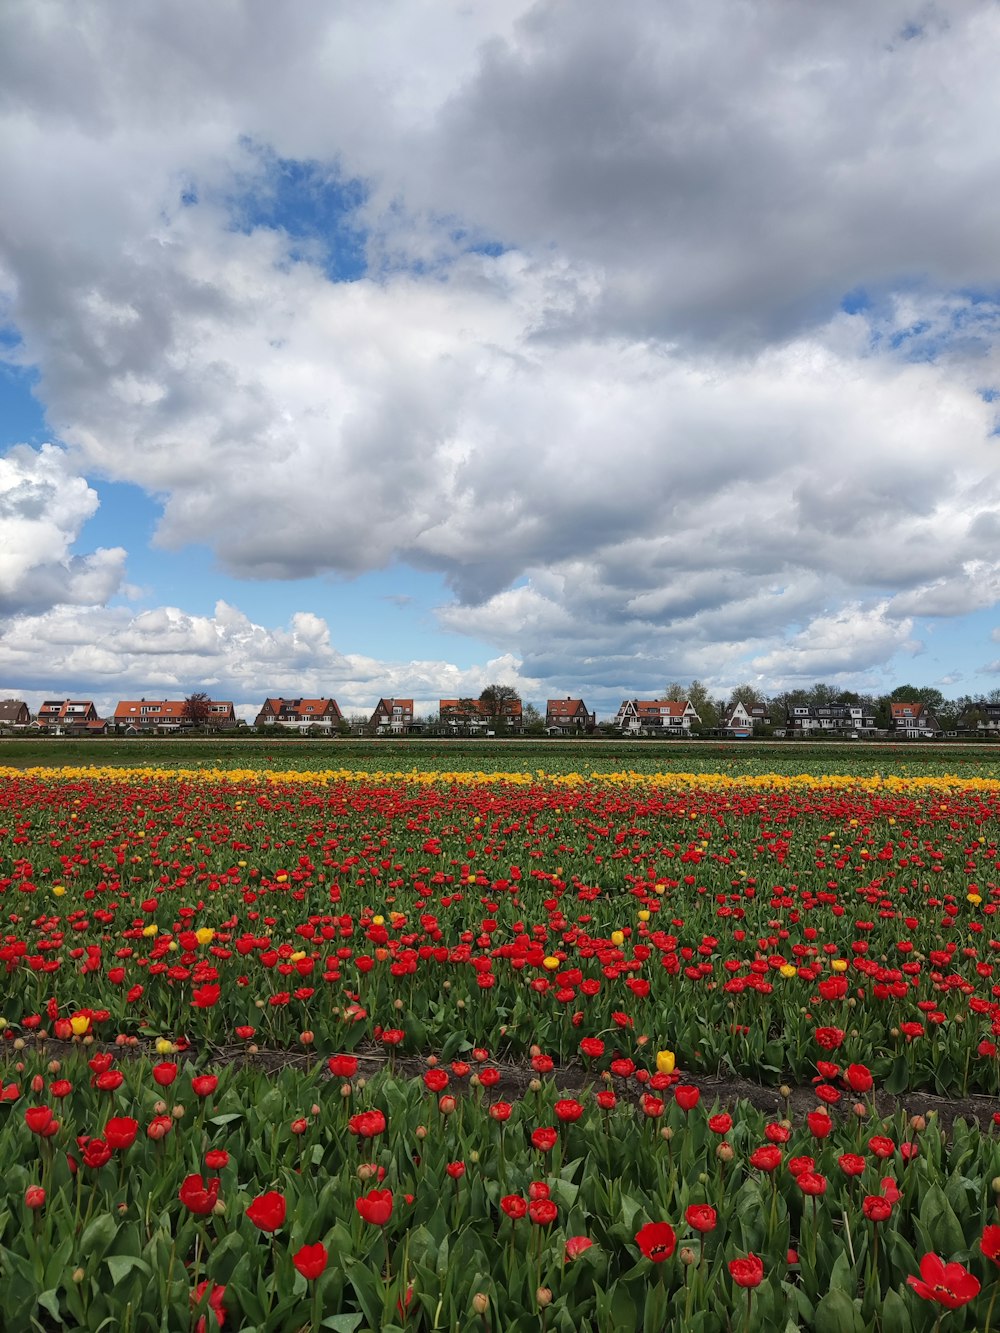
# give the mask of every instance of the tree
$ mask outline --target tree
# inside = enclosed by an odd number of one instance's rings
[[[211,700],[209,695],[202,691],[194,693],[186,698],[183,707],[183,717],[195,727],[205,727],[211,716]]]
[[[748,683],[735,687],[731,692],[727,707],[731,709],[741,702],[749,713],[753,706],[766,704],[766,697],[754,686]]]
[[[534,704],[526,703],[522,709],[522,720],[525,733],[532,736],[545,735],[545,717]]]
[[[492,730],[497,731],[507,731],[513,704],[520,704],[520,696],[512,686],[503,684],[490,684],[480,694],[479,701],[485,710]]]
[[[710,698],[707,689],[699,680],[695,679],[690,684],[686,692],[681,695],[679,699],[686,699],[690,701],[699,717],[701,730],[710,730],[719,727],[720,711],[718,703]]]

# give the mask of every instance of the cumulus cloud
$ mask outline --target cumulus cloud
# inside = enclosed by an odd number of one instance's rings
[[[296,5],[290,14],[252,3],[111,10],[13,2],[0,15],[0,159],[7,203],[0,224],[0,299],[61,441],[74,484],[52,485],[44,530],[12,481],[19,546],[0,568],[0,606],[40,614],[45,633],[59,633],[60,603],[93,604],[95,635],[74,647],[73,671],[113,672],[116,657],[175,679],[222,654],[224,679],[240,684],[225,647],[239,640],[263,675],[283,655],[292,673],[339,663],[324,622],[304,611],[281,632],[166,608],[135,615],[99,609],[122,580],[123,552],[70,553],[94,494],[84,476],[136,483],[162,501],[161,549],[208,542],[225,570],[248,580],[359,573],[401,562],[446,576],[456,600],[438,611],[442,626],[493,643],[535,681],[636,691],[683,673],[716,676],[731,662],[781,679],[875,669],[915,640],[917,618],[968,613],[1000,597],[1000,484],[994,460],[997,307],[995,239],[1000,218],[993,135],[1000,95],[990,57],[1000,32],[996,5],[849,1],[806,16],[777,1],[681,0],[667,24],[654,0],[613,13],[597,0],[454,6],[419,0]],[[311,226],[281,207],[284,163],[301,164],[334,220]],[[342,249],[362,237],[368,269],[336,282]]]
[[[477,696],[487,684],[503,680],[531,697],[538,692],[539,682],[523,674],[515,658],[506,653],[464,670],[444,660],[393,662],[339,651],[332,642],[328,623],[311,612],[294,612],[286,626],[266,627],[254,622],[237,608],[220,600],[211,616],[193,616],[171,606],[135,614],[126,608],[93,607],[82,611],[60,606],[43,614],[18,616],[9,622],[0,641],[0,681],[16,683],[2,687],[35,693],[86,694],[105,712],[111,712],[119,698],[156,697],[183,698],[198,688],[237,703],[239,713],[251,721],[267,696],[336,698],[343,712],[369,715],[380,695],[414,698],[417,713],[436,713],[440,697]]]
[[[75,475],[63,451],[48,444],[37,451],[26,446],[16,447],[0,460],[0,617],[58,603],[86,605],[105,601],[118,590],[124,576],[126,553],[122,548],[102,549],[83,556],[70,551],[86,521],[98,510],[99,497],[82,476]]]

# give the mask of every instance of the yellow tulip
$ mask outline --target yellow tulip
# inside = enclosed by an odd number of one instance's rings
[[[611,934],[610,938],[613,945],[620,948],[624,943],[625,938],[624,934],[621,930],[614,930]]]
[[[542,964],[545,969],[550,971],[558,969],[560,965],[559,959],[550,955],[543,958],[543,962]]]
[[[845,973],[848,969],[848,961],[843,959],[834,959],[831,963],[831,970],[835,973]]]
[[[82,1035],[86,1033],[90,1026],[90,1019],[85,1015],[76,1014],[70,1018],[71,1029],[74,1035]]]
[[[788,964],[783,964],[779,970],[781,975],[786,978],[792,978],[796,976],[798,970],[794,965]]]
[[[144,937],[153,937],[158,934],[159,927],[155,924],[150,924],[143,928],[142,933]]]
[[[211,943],[214,939],[215,935],[214,929],[206,927],[201,927],[196,932],[196,936],[199,944],[203,945]]]
[[[971,892],[966,895],[968,903],[975,905],[978,905],[982,900],[981,895],[975,892]]]
[[[155,1048],[157,1053],[161,1055],[166,1055],[174,1052],[174,1046],[172,1042],[164,1038],[157,1039]]]
[[[66,889],[64,885],[60,884],[56,884],[52,886],[52,892],[55,896],[60,897],[66,893]]]
[[[643,922],[648,922],[650,919],[650,913],[648,909],[643,909],[638,912],[638,919]]]
[[[676,1061],[674,1052],[665,1049],[658,1052],[656,1058],[656,1064],[657,1072],[670,1075],[674,1072]]]

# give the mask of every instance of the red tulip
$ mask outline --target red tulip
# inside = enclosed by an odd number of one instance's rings
[[[193,1213],[202,1216],[212,1213],[219,1196],[220,1182],[216,1177],[205,1181],[200,1174],[190,1174],[183,1181],[179,1190],[179,1200]]]
[[[192,1091],[199,1097],[204,1098],[209,1096],[216,1091],[218,1080],[217,1076],[209,1074],[194,1077],[191,1081]]]
[[[46,1199],[46,1193],[43,1187],[37,1186],[30,1186],[26,1189],[24,1202],[27,1208],[31,1210],[39,1210],[44,1206]]]
[[[269,1191],[255,1199],[246,1210],[246,1215],[254,1225],[264,1232],[275,1232],[284,1224],[286,1213],[286,1200],[280,1192]]]
[[[674,1090],[675,1101],[684,1111],[689,1112],[697,1105],[700,1099],[700,1091],[697,1087],[690,1085],[679,1085]]]
[[[643,1255],[655,1263],[663,1262],[673,1254],[676,1246],[676,1234],[672,1226],[664,1221],[645,1224],[635,1236],[635,1241]]]
[[[138,1122],[131,1117],[116,1117],[108,1120],[104,1132],[105,1140],[113,1150],[124,1150],[129,1148],[134,1141],[138,1131]]]
[[[924,1299],[932,1300],[949,1309],[956,1309],[974,1299],[980,1290],[980,1283],[967,1269],[957,1262],[945,1263],[937,1254],[927,1253],[920,1261],[921,1278],[910,1275],[906,1280],[916,1293]]]
[[[373,1190],[363,1197],[356,1199],[356,1208],[362,1219],[373,1225],[380,1226],[385,1226],[390,1219],[393,1209],[393,1196],[391,1190]]]
[[[292,1257],[293,1266],[308,1280],[314,1280],[319,1277],[326,1267],[328,1259],[328,1250],[321,1242],[309,1245],[303,1245]]]
[[[568,1237],[565,1244],[565,1257],[566,1261],[570,1261],[574,1260],[591,1247],[593,1243],[591,1239],[585,1236]]]
[[[154,1080],[159,1086],[166,1087],[171,1085],[174,1081],[178,1072],[178,1064],[170,1062],[160,1062],[152,1068],[152,1076]]]
[[[549,1225],[556,1220],[558,1213],[557,1205],[550,1199],[541,1199],[532,1201],[528,1205],[528,1214],[531,1221],[539,1225]]]
[[[518,1195],[506,1195],[500,1201],[501,1208],[507,1216],[514,1220],[524,1217],[527,1213],[528,1203],[524,1198]]]
[[[693,1229],[702,1233],[708,1233],[715,1229],[717,1222],[717,1214],[715,1209],[708,1205],[692,1205],[687,1208],[685,1215],[686,1222]]]
[[[728,1268],[733,1281],[739,1286],[745,1288],[755,1288],[762,1282],[764,1274],[763,1263],[761,1259],[751,1252],[743,1258],[737,1258],[729,1261]]]
[[[884,1196],[880,1195],[870,1195],[865,1197],[862,1207],[864,1215],[868,1220],[876,1223],[885,1221],[891,1216],[893,1204]]]

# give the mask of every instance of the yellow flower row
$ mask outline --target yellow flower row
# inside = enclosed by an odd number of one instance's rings
[[[131,768],[107,766],[37,767],[26,769],[0,767],[0,779],[26,778],[56,782],[105,782],[120,783],[197,782],[275,785],[279,784],[324,785],[346,783],[371,785],[407,783],[429,785],[548,785],[571,788],[594,784],[647,787],[666,790],[695,791],[730,789],[904,791],[975,792],[994,793],[1000,791],[1000,780],[949,775],[919,776],[893,774],[862,777],[847,774],[815,775],[688,773],[643,774],[633,771],[552,774],[543,770],[502,772],[402,770],[367,771],[354,769],[282,770],[200,768]]]

